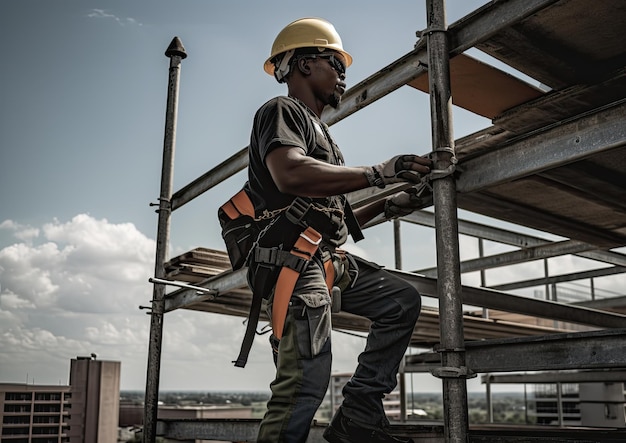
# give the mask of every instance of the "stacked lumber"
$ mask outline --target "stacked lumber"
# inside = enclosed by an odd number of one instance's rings
[[[196,283],[223,272],[231,269],[231,267],[227,254],[223,251],[199,247],[173,258],[165,264],[166,279],[192,283]]]

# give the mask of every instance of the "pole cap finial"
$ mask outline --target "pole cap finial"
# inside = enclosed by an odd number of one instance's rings
[[[164,54],[168,57],[179,56],[183,59],[187,57],[184,47],[180,39],[176,35],[173,39]]]

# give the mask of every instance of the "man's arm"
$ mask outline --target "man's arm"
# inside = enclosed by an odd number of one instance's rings
[[[429,173],[431,161],[427,158],[411,155],[403,155],[394,157],[378,165],[371,167],[352,167],[332,165],[307,156],[301,148],[293,146],[277,147],[266,156],[266,163],[273,180],[280,192],[293,195],[316,198],[343,194],[372,186],[384,187],[388,184],[402,182],[419,182],[420,174]]]
[[[366,167],[351,167],[332,165],[305,155],[301,148],[295,147],[277,147],[266,156],[266,164],[275,183],[280,192],[298,196],[315,198],[326,197],[342,194],[365,188],[370,186],[365,174]]]

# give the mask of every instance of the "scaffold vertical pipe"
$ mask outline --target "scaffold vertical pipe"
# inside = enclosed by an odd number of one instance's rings
[[[437,287],[439,302],[440,328],[441,343],[440,347],[442,366],[435,374],[442,379],[444,414],[444,427],[445,441],[457,443],[467,442],[468,436],[467,392],[462,310],[456,184],[453,175],[443,175],[433,181],[433,188],[437,258]],[[425,34],[427,41],[429,65],[429,82],[433,154],[433,168],[438,171],[450,171],[455,163],[449,64],[449,49],[446,30],[445,0],[427,0],[427,27]]]
[[[173,185],[173,174],[178,102],[178,95],[181,62],[187,55],[179,38],[175,36],[164,54],[170,59],[166,112],[160,194],[158,206],[158,220],[155,262],[155,278],[160,279],[165,279],[165,263],[167,259],[170,231],[171,209],[171,201]],[[144,410],[143,443],[155,443],[156,436],[161,353],[165,296],[165,284],[154,284],[151,312],[150,334]]]
[[[401,236],[401,223],[399,219],[394,219],[393,222],[394,246],[394,254],[395,268],[401,271],[402,267],[402,259]]]

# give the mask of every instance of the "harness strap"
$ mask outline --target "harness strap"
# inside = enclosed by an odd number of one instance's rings
[[[255,214],[254,206],[248,194],[242,189],[224,204],[220,207],[226,214],[230,219],[235,219],[242,215],[246,215],[250,216],[254,218]]]
[[[332,255],[330,258],[323,263],[323,265],[325,273],[325,279],[326,285],[329,289],[329,291],[332,290],[335,278],[335,270],[333,262]]]
[[[291,251],[287,252],[276,248],[255,247],[255,260],[259,265],[254,280],[252,299],[246,330],[239,355],[233,363],[237,367],[245,367],[249,353],[253,343],[262,304],[262,300],[272,289],[275,282],[274,297],[272,309],[272,328],[276,337],[281,338],[291,295],[300,274],[315,254],[323,236],[314,229],[309,226],[300,234]]]
[[[254,248],[254,261],[259,264],[254,278],[251,305],[246,330],[238,358],[233,363],[238,367],[245,367],[249,353],[253,343],[263,299],[269,294],[274,286],[274,298],[272,308],[272,327],[274,335],[279,339],[282,337],[285,321],[290,300],[297,280],[317,251],[322,238],[322,234],[306,223],[305,218],[311,207],[310,203],[298,197],[284,213],[286,217],[290,222],[304,230],[300,233],[291,250],[287,252],[276,247],[270,248],[261,247],[257,244]],[[249,215],[254,217],[254,207],[247,193],[243,189],[220,208],[231,218],[236,218],[240,215]],[[335,271],[332,258],[323,263],[326,284],[330,292],[333,287],[335,276]],[[348,219],[352,219],[350,224],[356,227],[356,234],[352,233],[355,241],[362,237],[358,224],[348,204],[345,205],[350,209]]]
[[[282,266],[276,284],[272,309],[272,325],[273,333],[279,340],[282,336],[284,325],[290,299],[297,280],[301,273],[286,266]],[[322,238],[321,234],[311,227],[307,227],[300,235],[289,253],[308,262],[313,257],[317,250]]]
[[[262,300],[266,294],[271,291],[276,277],[277,268],[274,266],[268,266],[260,265],[257,270],[255,277],[254,288],[252,295],[251,305],[250,309],[245,333],[237,359],[233,362],[236,367],[245,367],[251,347],[253,343],[256,331],[256,327],[259,319],[262,305]]]
[[[347,226],[349,232],[355,242],[365,239],[361,229],[358,221],[354,213],[350,204],[346,201],[344,206],[345,216],[345,222]]]

